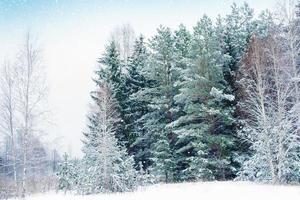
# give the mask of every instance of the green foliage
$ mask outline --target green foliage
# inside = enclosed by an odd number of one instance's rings
[[[145,69],[148,62],[148,57],[149,55],[147,51],[143,36],[141,35],[135,42],[135,43],[132,55],[128,60],[128,72],[125,77],[125,93],[126,97],[125,102],[125,113],[124,118],[126,126],[125,127],[125,131],[128,132],[128,149],[129,153],[135,155],[136,167],[140,161],[145,165],[145,167],[149,166],[149,159],[148,162],[146,156],[143,152],[147,147],[147,141],[141,139],[145,133],[145,129],[142,122],[141,118],[148,112],[147,107],[147,102],[141,98],[137,98],[136,94],[146,88],[149,84],[149,82],[144,75],[143,72]]]
[[[241,94],[237,86],[237,75],[241,61],[253,34],[264,35],[273,22],[270,14],[266,11],[261,14],[258,19],[254,19],[252,10],[246,3],[241,6],[233,4],[231,12],[224,18],[219,16],[215,23],[208,17],[204,15],[193,28],[193,32],[189,31],[184,25],[180,25],[174,32],[169,28],[162,26],[158,28],[155,36],[150,39],[147,45],[144,39],[141,35],[135,42],[133,50],[125,65],[121,60],[115,42],[110,42],[103,55],[99,60],[100,68],[96,73],[95,81],[100,89],[106,84],[110,86],[117,116],[111,125],[113,129],[105,133],[100,129],[99,112],[94,109],[89,116],[88,132],[84,134],[84,151],[86,155],[83,164],[88,167],[82,173],[89,174],[89,178],[82,177],[84,193],[92,193],[96,191],[125,191],[129,188],[134,188],[136,184],[143,185],[154,182],[171,182],[195,180],[229,180],[235,178],[240,167],[238,160],[249,153],[248,147],[238,136],[237,132],[241,125],[240,118],[242,114],[236,107]],[[112,181],[103,181],[101,172],[104,165],[103,159],[107,156],[108,160],[107,170],[124,185],[120,188],[116,189]],[[91,95],[97,106],[101,108],[101,96],[96,89]],[[99,147],[108,145],[107,149],[111,152],[109,156],[99,152]],[[133,164],[139,173],[132,169]],[[103,138],[107,139],[104,143]]]

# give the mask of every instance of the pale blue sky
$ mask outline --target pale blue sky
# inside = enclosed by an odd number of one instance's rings
[[[89,92],[94,88],[91,78],[96,65],[96,60],[100,56],[106,41],[114,27],[129,22],[134,28],[136,33],[142,33],[147,36],[152,36],[160,23],[175,29],[181,22],[191,28],[204,13],[213,18],[219,14],[224,15],[229,12],[233,0],[118,0],[0,0],[0,62],[2,63],[5,57],[13,58],[22,42],[25,33],[28,29],[37,37],[43,49],[44,61],[48,71],[47,78],[49,82],[50,90],[49,100],[54,113],[53,120],[56,124],[49,132],[49,138],[63,137],[60,143],[55,143],[67,151],[72,151],[74,155],[79,155],[81,144],[80,139],[82,131],[85,127],[85,116],[88,110]],[[248,0],[249,5],[258,13],[265,8],[273,9],[276,4],[277,0]],[[237,5],[245,1],[236,0]]]

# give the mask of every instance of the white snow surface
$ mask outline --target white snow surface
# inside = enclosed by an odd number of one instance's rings
[[[111,194],[101,194],[80,196],[82,195],[68,194],[65,195],[61,192],[57,193],[53,192],[33,195],[26,198],[28,200],[161,200],[159,199],[168,200],[215,200],[213,199],[221,200],[257,200],[261,199],[282,200],[300,200],[300,186],[289,186],[267,185],[245,182],[199,182],[197,183],[165,184],[155,185],[141,188],[134,192]]]

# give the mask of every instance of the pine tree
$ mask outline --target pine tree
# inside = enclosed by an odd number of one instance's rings
[[[174,69],[176,72],[176,80],[173,85],[176,90],[176,94],[178,94],[180,89],[180,85],[183,80],[184,82],[183,76],[179,75],[189,67],[190,61],[191,46],[192,40],[192,35],[182,23],[174,33],[175,53],[175,65]],[[168,123],[168,127],[172,128],[174,132],[176,137],[176,141],[174,143],[174,152],[176,165],[175,176],[176,181],[179,181],[187,179],[182,175],[182,171],[187,168],[187,163],[185,158],[188,156],[188,151],[183,150],[187,142],[191,138],[185,137],[180,137],[176,132],[176,128],[173,127],[172,123]],[[184,107],[184,103],[176,101],[174,103],[174,117],[173,121],[175,121],[181,116],[185,115]]]
[[[127,155],[126,149],[121,145],[119,145],[116,137],[117,125],[120,121],[118,111],[116,108],[117,102],[114,96],[114,87],[106,83],[102,83],[98,90],[94,92],[92,96],[95,101],[95,104],[89,117],[89,126],[88,124],[89,131],[84,134],[84,146],[83,150],[85,154],[84,158],[88,174],[86,174],[88,182],[85,185],[85,192],[89,193],[108,192],[119,192],[131,190],[135,187],[135,171],[133,167],[133,158]]]
[[[181,144],[181,148],[177,149],[177,153],[182,155],[180,159],[183,168],[179,176],[184,180],[189,180],[202,179],[202,180],[223,178],[225,171],[229,168],[230,158],[228,151],[229,146],[232,145],[233,139],[227,131],[228,127],[232,122],[232,111],[223,107],[223,102],[232,100],[233,96],[223,94],[223,87],[222,65],[224,60],[218,39],[218,35],[210,19],[205,15],[197,24],[194,28],[194,32],[191,47],[190,55],[187,62],[187,67],[182,72],[179,94],[175,96],[176,102],[184,106],[184,114],[175,121],[172,125],[176,130],[178,137],[177,144]]]
[[[145,70],[145,76],[150,83],[149,86],[136,94],[135,97],[147,102],[147,109],[148,111],[142,118],[146,132],[142,137],[137,139],[141,142],[146,142],[149,147],[144,153],[148,158],[151,164],[151,171],[162,179],[158,180],[168,182],[173,181],[174,169],[174,157],[172,147],[175,139],[174,134],[171,129],[167,128],[167,124],[171,123],[173,119],[173,110],[174,100],[173,102],[174,90],[173,83],[175,82],[174,59],[174,38],[170,29],[165,27],[160,26],[157,31],[157,33],[150,42],[150,49],[151,53],[150,57],[149,64]],[[168,159],[170,161],[167,165],[163,162]],[[159,153],[161,156],[157,157]]]
[[[204,134],[208,131],[208,127],[201,121],[205,118],[204,111],[200,112],[202,107],[200,98],[205,96],[205,88],[208,81],[206,75],[205,71],[211,70],[207,67],[209,60],[204,57],[209,55],[207,53],[208,49],[206,49],[204,44],[208,38],[206,34],[212,34],[212,29],[210,33],[205,33],[205,31],[212,27],[211,21],[206,16],[202,18],[194,29],[194,34],[192,42],[192,49],[190,53],[190,59],[188,63],[188,67],[184,70],[181,77],[182,81],[180,83],[180,93],[174,97],[178,104],[183,104],[185,113],[173,123],[173,127],[177,128],[176,133],[178,136],[178,142],[183,144],[181,148],[176,151],[184,155],[180,162],[185,162],[186,168],[182,170],[180,176],[185,180],[189,180],[201,178],[202,179],[207,179],[211,176],[211,172],[208,170],[207,163],[207,154],[206,149],[209,149],[204,141]],[[204,33],[201,33],[202,29]],[[208,92],[209,88],[206,92]]]

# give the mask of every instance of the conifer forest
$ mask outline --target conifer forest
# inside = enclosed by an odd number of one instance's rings
[[[54,132],[48,128],[57,122],[50,116],[56,111],[48,105],[53,83],[49,77],[47,54],[56,55],[54,51],[47,51],[47,46],[40,45],[37,41],[47,40],[47,36],[37,37],[39,33],[28,27],[21,33],[22,37],[12,57],[1,56],[0,89],[0,199],[18,198],[23,199],[39,193],[55,191],[59,193],[86,196],[91,195],[134,192],[155,185],[217,182],[265,184],[270,185],[296,187],[300,185],[300,1],[282,0],[273,3],[274,7],[257,10],[252,7],[253,3],[249,0],[245,2],[227,2],[228,12],[209,15],[205,10],[199,11],[198,19],[187,24],[176,21],[176,26],[165,24],[163,17],[156,27],[145,34],[131,23],[120,22],[97,47],[97,56],[93,58],[94,66],[88,76],[79,70],[80,78],[72,83],[72,91],[79,87],[84,76],[90,81],[92,86],[79,96],[69,96],[70,101],[60,103],[73,105],[77,98],[87,97],[88,101],[84,114],[84,127],[78,131],[78,136],[71,132],[65,133],[79,141],[80,145],[76,145],[81,153],[75,154],[54,144],[59,142],[45,138]],[[8,45],[1,45],[2,41],[11,41],[0,34],[0,50],[7,52]],[[85,39],[79,37],[80,33],[73,32],[68,36],[83,43]],[[66,115],[73,117],[77,108],[75,104]],[[0,11],[7,6],[8,0],[0,0]],[[79,43],[69,51],[75,51],[81,47]],[[68,139],[58,138],[61,144],[67,143]],[[63,48],[64,39],[60,38],[58,45]],[[74,63],[83,58],[73,55]],[[89,53],[81,49],[82,57]],[[72,77],[72,65],[67,73]],[[0,20],[0,32],[6,32],[2,27]],[[159,7],[162,2],[158,1],[155,5]],[[77,125],[70,120],[70,126]],[[113,5],[108,11],[114,12]],[[35,1],[27,1],[27,6]],[[147,26],[147,22],[143,20],[143,26]],[[64,82],[72,81],[65,77]],[[82,69],[92,66],[81,66]],[[109,23],[110,19],[102,19]],[[57,25],[57,29],[65,28]],[[201,200],[201,192],[197,196]],[[210,3],[202,1],[203,5]],[[46,30],[51,30],[44,24]],[[102,1],[95,2],[100,5]]]

